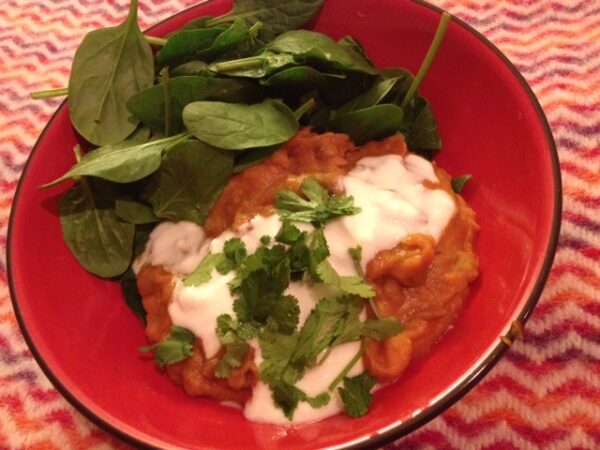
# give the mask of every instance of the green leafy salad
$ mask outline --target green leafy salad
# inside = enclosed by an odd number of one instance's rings
[[[72,125],[86,142],[74,148],[75,164],[64,174],[45,186],[73,180],[58,202],[64,241],[84,268],[95,275],[121,281],[128,306],[144,321],[145,317],[131,265],[143,249],[152,229],[161,221],[191,221],[201,226],[231,176],[269,156],[303,127],[348,134],[356,145],[402,132],[410,149],[429,158],[441,144],[432,110],[417,91],[439,47],[450,18],[444,14],[429,50],[416,77],[404,68],[377,69],[357,40],[349,36],[336,40],[320,33],[299,28],[317,13],[324,0],[234,0],[232,11],[220,17],[199,17],[164,38],[145,36],[137,25],[138,0],[131,0],[128,15],[118,26],[90,31],[76,51],[67,88],[32,93],[35,99],[67,94]],[[301,400],[317,407],[328,402],[329,392],[311,398],[294,386],[307,369],[323,362],[333,346],[367,337],[378,340],[397,334],[401,328],[395,319],[379,317],[372,301],[374,319],[360,320],[359,314],[374,293],[360,272],[360,248],[348,249],[357,266],[357,277],[339,276],[327,260],[328,250],[322,227],[329,219],[358,212],[351,197],[330,195],[315,179],[305,179],[301,194],[280,190],[275,206],[284,225],[273,239],[265,235],[256,251],[249,255],[241,239],[228,240],[222,253],[211,254],[182,282],[188,286],[207,282],[214,268],[222,275],[234,271],[235,316],[221,315],[215,329],[226,350],[215,375],[224,378],[246,358],[250,339],[258,339],[261,349],[260,379],[272,389],[274,402],[290,417]],[[298,331],[298,301],[283,292],[296,278],[334,286],[344,295],[322,299]],[[342,370],[330,390],[338,387],[349,415],[364,415],[375,380],[367,374],[346,378],[350,365]],[[150,347],[159,366],[179,361],[190,356],[195,336],[187,329],[174,326],[168,339]],[[294,222],[312,223],[313,231],[302,231]],[[354,363],[365,350],[364,343]]]

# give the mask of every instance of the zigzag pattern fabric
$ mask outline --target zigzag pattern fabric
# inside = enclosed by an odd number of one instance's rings
[[[444,414],[417,431],[387,448],[391,449],[600,449],[600,0],[435,0],[431,1],[466,21],[486,36],[510,58],[531,85],[549,119],[558,146],[564,186],[564,213],[559,247],[552,273],[540,302],[527,325],[524,336],[478,386]],[[31,91],[63,86],[67,81],[73,53],[87,30],[118,23],[126,13],[128,0],[1,0],[0,15],[0,245],[2,252],[0,259],[0,449],[114,449],[127,447],[89,422],[64,400],[38,368],[19,331],[8,293],[5,254],[8,217],[17,182],[32,146],[61,100],[35,101],[28,96]],[[139,2],[142,29],[194,3],[198,0],[144,0]]]

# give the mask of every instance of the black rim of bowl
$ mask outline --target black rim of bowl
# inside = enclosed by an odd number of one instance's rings
[[[538,100],[526,80],[508,58],[493,44],[485,37],[471,26],[453,15],[452,20],[472,34],[483,43],[507,66],[523,88],[535,110],[545,135],[551,161],[554,190],[552,227],[543,262],[532,291],[515,320],[524,325],[530,316],[542,293],[552,266],[560,232],[562,204],[562,189],[560,167],[556,145],[548,121]],[[40,143],[58,115],[66,105],[65,99],[52,115],[33,148],[26,162],[15,193],[9,220],[7,248],[7,266],[9,289],[14,310],[22,333],[35,359],[44,373],[63,396],[90,420],[128,443],[138,446],[151,447],[148,442],[144,442],[118,428],[93,412],[67,389],[46,364],[29,334],[20,309],[12,276],[11,262],[12,232],[16,206],[30,164],[36,153]],[[335,448],[364,449],[377,448],[405,436],[435,418],[459,400],[467,393],[492,369],[509,347],[505,342],[499,339],[497,344],[487,357],[468,373],[463,380],[433,404],[424,409],[420,413],[382,433],[353,441],[346,445],[335,446]],[[199,8],[212,0],[207,0],[183,10],[163,20],[146,30],[148,32],[179,15],[187,14],[191,10]],[[445,10],[421,0],[410,0],[416,4],[442,14]]]

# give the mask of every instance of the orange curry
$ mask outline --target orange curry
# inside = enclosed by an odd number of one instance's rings
[[[409,235],[393,248],[379,252],[367,265],[366,277],[376,290],[375,301],[382,316],[394,316],[403,326],[403,332],[382,342],[370,341],[363,358],[366,369],[382,383],[399,378],[410,363],[424,355],[454,321],[468,293],[468,286],[478,275],[477,259],[473,251],[473,242],[478,229],[474,213],[460,196],[452,191],[451,178],[445,171],[434,166],[440,183],[429,183],[429,187],[442,189],[450,193],[458,209],[437,244],[430,236],[419,234]],[[299,190],[305,176],[314,176],[333,193],[339,188],[338,180],[352,169],[358,160],[365,157],[391,154],[406,155],[408,150],[402,137],[397,135],[359,147],[355,146],[346,135],[330,133],[317,134],[308,129],[303,129],[269,158],[232,177],[203,225],[207,236],[213,237],[230,228],[235,229],[258,214],[269,215],[275,213],[273,204],[277,190],[286,189]],[[190,395],[210,397],[220,401],[228,400],[243,404],[249,399],[258,375],[251,349],[242,366],[234,370],[228,379],[215,378],[214,372],[224,351],[209,359],[205,358],[200,340],[196,339],[192,356],[181,362],[166,366],[167,374]],[[169,335],[172,323],[168,313],[174,282],[173,277],[162,268],[145,265],[138,275],[138,286],[147,314],[146,334],[151,343],[159,342]]]

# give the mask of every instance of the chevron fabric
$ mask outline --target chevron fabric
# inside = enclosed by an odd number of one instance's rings
[[[526,328],[525,335],[475,389],[440,417],[387,448],[391,449],[600,449],[600,0],[431,0],[478,29],[509,57],[531,85],[549,119],[558,147],[564,186],[564,206],[561,236],[553,270],[541,300]],[[0,244],[3,251],[0,260],[0,449],[107,449],[128,447],[89,422],[63,399],[41,372],[21,336],[8,295],[5,252],[8,218],[16,184],[32,147],[60,100],[32,101],[28,92],[66,85],[74,49],[88,30],[117,23],[126,13],[128,0],[0,0]],[[142,29],[198,1],[194,0],[140,0],[140,19]]]

